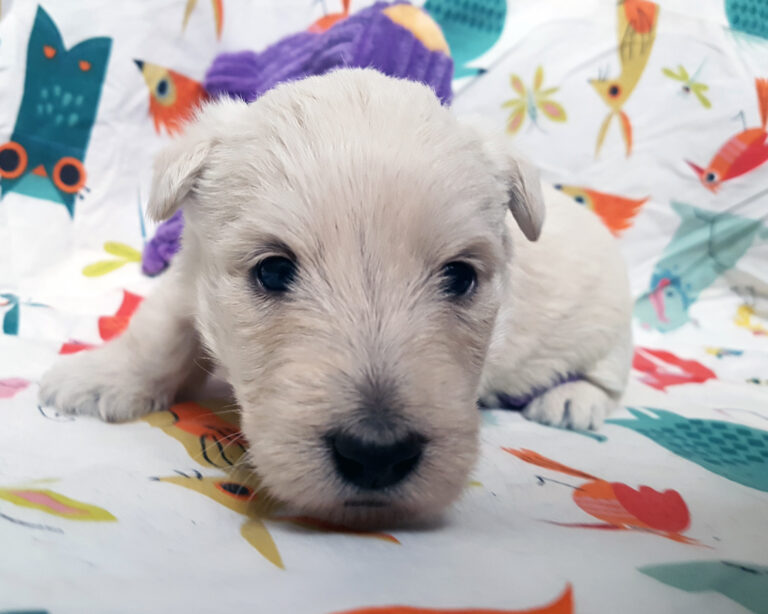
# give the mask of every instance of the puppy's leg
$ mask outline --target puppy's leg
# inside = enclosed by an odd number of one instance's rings
[[[533,399],[523,412],[526,418],[549,425],[582,430],[599,428],[606,417],[617,407],[626,385],[630,369],[632,350],[631,336],[628,332],[621,341],[603,358],[577,380],[556,386]]]
[[[39,396],[41,403],[54,406],[63,412],[96,415],[107,421],[114,422],[127,421],[150,412],[167,408],[180,388],[191,378],[197,368],[196,361],[201,353],[201,345],[195,327],[189,300],[191,289],[186,286],[183,275],[172,268],[155,291],[140,306],[127,329],[121,336],[99,348],[62,358],[42,378]]]

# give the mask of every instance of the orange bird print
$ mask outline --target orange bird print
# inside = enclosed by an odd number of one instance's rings
[[[108,341],[118,336],[124,332],[144,297],[125,290],[123,292],[123,300],[115,315],[109,316],[101,316],[98,320],[99,335],[104,341]]]
[[[618,16],[618,48],[621,71],[616,79],[598,78],[589,81],[610,110],[599,129],[595,153],[595,157],[598,156],[612,119],[618,117],[627,157],[631,154],[633,139],[631,123],[623,108],[643,74],[655,41],[659,11],[659,7],[656,3],[645,0],[623,0],[618,2],[617,10]]]
[[[698,541],[685,537],[682,533],[690,526],[690,515],[686,504],[678,492],[674,490],[667,490],[660,492],[646,486],[635,489],[623,483],[606,481],[586,473],[561,464],[530,450],[523,449],[501,448],[505,451],[528,463],[571,476],[587,480],[587,482],[578,487],[574,487],[573,499],[577,506],[591,516],[599,519],[603,523],[578,523],[574,524],[554,523],[563,526],[585,528],[619,530],[631,530],[649,532],[681,543],[698,545]],[[546,479],[539,477],[540,482]]]
[[[117,311],[114,315],[104,316],[99,317],[98,322],[99,335],[103,341],[108,341],[122,334],[128,326],[132,317],[138,308],[144,297],[139,296],[124,289],[122,302]],[[93,349],[96,345],[75,340],[70,340],[62,345],[58,354],[73,354],[81,351]]]
[[[309,26],[308,31],[314,33],[321,33],[326,31],[338,22],[341,21],[349,16],[350,4],[350,0],[342,0],[342,12],[338,13],[327,13]]]
[[[567,585],[562,594],[554,601],[546,605],[525,610],[491,609],[437,609],[403,606],[376,606],[346,611],[337,614],[574,614],[574,603],[571,585]]]
[[[149,112],[154,122],[156,133],[160,133],[163,127],[169,135],[180,133],[184,124],[191,117],[198,106],[208,98],[202,84],[186,76],[164,67],[136,59],[135,63],[141,72],[149,89]]]
[[[223,26],[223,0],[211,0],[217,38],[220,39],[221,37]],[[182,27],[182,31],[185,30],[191,15],[195,9],[197,4],[197,0],[187,0],[184,13]]]
[[[766,129],[768,122],[768,79],[755,79],[761,123],[760,127],[746,128],[731,138],[719,149],[705,169],[689,161],[686,161],[696,174],[703,185],[712,192],[716,193],[723,182],[747,173],[768,161],[768,133]]]
[[[580,187],[556,184],[554,187],[571,197],[575,201],[592,211],[600,217],[607,228],[611,231],[614,236],[618,236],[631,226],[632,221],[648,198],[638,199],[631,199]]]
[[[202,464],[207,464],[225,469],[236,465],[246,451],[246,440],[240,431],[237,423],[227,421],[219,414],[209,408],[194,402],[186,402],[173,405],[166,411],[149,414],[143,420],[151,425],[159,428],[182,443],[190,456]]]

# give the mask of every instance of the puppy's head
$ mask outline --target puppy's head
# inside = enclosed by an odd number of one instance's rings
[[[199,329],[206,345],[225,371],[242,409],[242,429],[249,442],[249,457],[273,495],[312,513],[347,523],[376,524],[407,520],[435,514],[460,494],[476,455],[478,423],[476,401],[481,371],[500,302],[505,292],[510,243],[504,219],[509,209],[529,240],[538,237],[544,212],[536,173],[475,130],[459,123],[426,86],[351,69],[280,86],[250,105],[233,101],[214,102],[158,160],[150,214],[164,220],[182,205],[185,217],[184,246],[178,265],[193,271]]]

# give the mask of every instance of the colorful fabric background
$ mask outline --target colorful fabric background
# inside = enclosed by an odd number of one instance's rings
[[[483,115],[575,202],[591,209],[616,233],[629,266],[634,294],[637,349],[625,405],[598,434],[562,431],[523,421],[517,413],[485,411],[481,459],[463,498],[434,530],[363,534],[291,515],[234,468],[243,448],[230,410],[214,403],[185,404],[125,426],[69,417],[36,406],[37,381],[59,354],[86,350],[119,334],[154,282],[140,273],[140,252],[152,231],[142,220],[152,157],[205,94],[199,84],[216,53],[263,47],[345,8],[336,1],[160,0],[108,3],[91,0],[0,0],[0,577],[0,611],[46,611],[52,614],[241,611],[328,614],[346,612],[768,612],[768,321],[760,316],[768,311],[768,84],[768,10],[761,0],[580,1],[556,0],[426,0],[423,7],[440,23],[456,64],[454,109]],[[396,604],[417,609],[375,609]],[[352,12],[370,3],[352,1]]]

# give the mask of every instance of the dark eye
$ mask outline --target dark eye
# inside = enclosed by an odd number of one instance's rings
[[[477,280],[477,275],[475,269],[469,264],[465,262],[457,261],[446,264],[442,270],[442,288],[445,294],[454,297],[460,297],[468,295],[474,290]]]
[[[242,484],[231,482],[222,482],[216,483],[216,487],[220,490],[239,499],[247,499],[251,497],[253,493],[252,489]]]
[[[585,201],[584,197],[580,195],[578,195],[573,199],[578,203],[583,204]]]
[[[164,78],[157,83],[156,92],[157,96],[161,98],[165,97],[168,92],[168,81]]]
[[[714,183],[717,179],[717,175],[713,172],[708,172],[705,176],[705,178],[706,182],[710,183]]]
[[[266,290],[273,292],[286,292],[289,288],[295,276],[296,270],[296,266],[294,262],[286,257],[278,256],[271,256],[263,260],[252,269],[250,275],[253,280]]]
[[[614,97],[618,96],[619,95],[621,90],[620,90],[619,86],[615,85],[610,86],[610,87],[608,91],[609,96]]]

